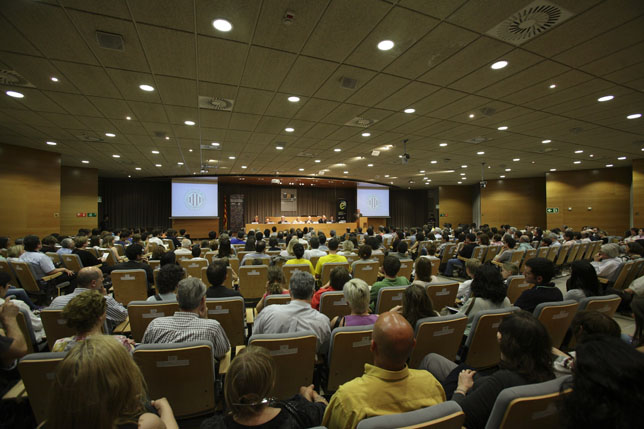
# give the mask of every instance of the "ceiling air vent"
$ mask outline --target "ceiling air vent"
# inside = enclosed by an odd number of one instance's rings
[[[346,77],[341,77],[340,80],[340,84],[342,88],[346,89],[353,90],[356,88],[357,84],[357,80],[352,78]]]
[[[15,71],[10,69],[7,65],[0,62],[0,84],[9,86],[30,87],[35,87],[34,85],[25,79],[25,78]]]
[[[465,143],[476,144],[480,144],[487,141],[492,140],[488,138],[483,136],[477,136],[470,139],[464,141]]]
[[[162,131],[154,131],[154,136],[157,138],[165,138],[167,136],[166,132]]]
[[[376,123],[378,121],[376,120],[359,117],[355,117],[343,125],[364,128],[366,128]]]
[[[520,45],[536,37],[571,17],[572,13],[552,3],[545,1],[537,0],[513,14],[509,17],[485,33],[490,36],[515,45]]]
[[[216,97],[199,96],[199,108],[215,110],[224,111],[232,111],[234,100]]]
[[[543,154],[548,153],[559,151],[560,150],[553,147],[544,147],[542,148],[538,148],[533,150],[529,149],[526,149],[530,152]]]
[[[83,132],[75,136],[79,139],[79,140],[87,142],[104,142],[104,139],[103,139],[95,134],[91,133]]]
[[[215,150],[220,151],[221,149],[221,145],[213,146],[215,145],[205,144],[201,144],[200,147],[201,150]]]
[[[120,51],[124,51],[124,40],[122,35],[118,34],[100,31],[97,30],[96,33],[97,42],[101,48]]]
[[[496,113],[496,109],[489,107],[484,107],[480,109],[481,114],[482,114],[485,116],[490,116]]]
[[[313,158],[314,156],[314,154],[313,153],[305,152],[301,152],[296,154],[297,157],[302,157]]]

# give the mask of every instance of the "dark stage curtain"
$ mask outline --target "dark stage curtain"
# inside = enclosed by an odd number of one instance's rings
[[[423,190],[414,190],[390,189],[390,220],[389,225],[399,227],[404,227],[421,226],[427,222],[428,214],[428,204],[427,191]]]

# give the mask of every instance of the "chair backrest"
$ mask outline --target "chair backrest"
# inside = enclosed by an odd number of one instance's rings
[[[321,257],[322,256],[313,256],[309,259],[314,268],[316,267],[318,262]]]
[[[64,265],[66,268],[76,273],[78,273],[83,267],[83,265],[78,254],[63,254],[61,257]]]
[[[240,259],[236,257],[230,257],[232,258],[228,258],[229,266],[232,267],[232,268],[235,273],[239,273]]]
[[[230,289],[233,289],[233,279],[232,268],[229,266],[227,266],[227,273],[226,278],[224,282],[224,286]],[[207,275],[207,271],[208,267],[202,267],[201,270],[201,278],[205,285],[210,286],[211,286],[211,284],[208,279]]]
[[[440,260],[438,259],[430,259],[431,267],[431,275],[433,276],[437,276],[439,272],[440,262]]]
[[[208,340],[182,343],[160,344],[141,344],[134,351],[133,358],[141,370],[145,379],[150,397],[154,398],[166,397],[171,404],[176,417],[186,417],[212,413],[215,407],[214,374],[214,363],[211,344]]]
[[[405,277],[410,281],[413,269],[413,260],[409,259],[402,259],[400,260],[401,266],[400,264],[400,269],[397,275]]]
[[[9,262],[9,267],[12,268],[16,276],[20,283],[21,287],[25,289],[28,292],[37,294],[41,293],[40,287],[39,287],[35,277],[28,263],[23,261],[16,261],[14,260]]]
[[[622,288],[626,288],[630,286],[633,281],[637,278],[638,278],[639,274],[642,270],[642,268],[644,265],[644,259],[642,258],[635,260],[634,263],[633,267],[632,267],[628,276],[624,282]]]
[[[331,320],[337,316],[342,317],[350,314],[351,310],[345,299],[342,291],[330,291],[321,293],[319,311],[327,316]]]
[[[461,429],[465,419],[465,415],[460,406],[454,401],[447,401],[436,405],[404,413],[370,417],[359,422],[356,429],[417,429],[421,428],[442,429]]]
[[[581,243],[580,246],[579,250],[575,258],[575,261],[582,260],[584,257],[588,249],[591,244],[594,246],[594,244],[592,243]]]
[[[461,314],[452,314],[445,316],[424,318],[417,321],[415,328],[416,345],[411,354],[409,368],[417,368],[423,358],[429,353],[436,353],[441,355],[450,360],[454,361],[468,322],[467,317]]]
[[[267,295],[264,302],[264,307],[275,304],[278,305],[282,305],[290,303],[291,299],[291,296],[287,294],[270,294],[272,295]]]
[[[171,251],[175,250],[174,242],[170,239],[162,239],[162,241],[164,245],[166,248],[167,249]]]
[[[46,336],[47,342],[50,350],[52,350],[57,339],[73,336],[75,333],[74,329],[68,327],[65,320],[62,316],[62,309],[43,309],[40,313],[41,319]]]
[[[441,259],[441,264],[446,264],[451,257],[452,251],[455,247],[456,245],[452,243],[449,243],[444,247],[443,252]]]
[[[200,260],[194,261],[196,260],[187,259],[189,260],[180,260],[179,262],[180,266],[184,268],[189,276],[199,278],[201,278],[201,271],[203,267],[208,268],[208,261],[204,260]]]
[[[21,359],[18,365],[18,369],[26,390],[33,413],[38,424],[46,419],[51,386],[54,379],[56,368],[59,362],[65,357],[66,353],[36,353],[27,355]]]
[[[514,250],[511,255],[511,257],[510,262],[519,266],[521,265],[521,262],[524,256],[525,252],[524,250]]]
[[[526,262],[527,261],[537,256],[537,250],[535,249],[528,249],[525,254],[521,263],[519,267],[519,272],[522,272]]]
[[[408,286],[390,286],[388,287],[384,287],[378,290],[378,295],[376,305],[376,313],[379,314],[388,311],[392,308],[397,305],[402,305],[402,301],[403,293]]]
[[[589,243],[588,247],[585,253],[582,258],[588,260],[592,259],[592,258],[597,251],[599,251],[598,245],[600,246],[602,242],[600,241],[594,241],[596,242]]]
[[[330,279],[330,274],[333,269],[339,266],[345,267],[349,272],[350,266],[348,262],[327,262],[322,265],[321,278],[321,284],[324,285],[328,283]]]
[[[511,313],[520,309],[517,307],[511,307],[507,308],[481,311],[475,315],[472,323],[470,332],[465,343],[466,353],[465,363],[474,368],[486,368],[494,366],[498,364],[500,360],[500,352],[497,337],[498,328],[502,320]]]
[[[117,264],[118,260],[118,254],[113,251],[113,249],[109,248],[101,248],[99,249],[101,254],[102,255],[106,253],[108,254],[107,258],[104,263],[105,265],[110,266]]]
[[[571,377],[561,377],[541,383],[520,386],[503,389],[497,397],[487,422],[485,429],[507,429],[519,427],[525,429],[560,428],[558,402],[561,394],[566,394],[571,391],[568,389],[560,394],[562,384],[569,381]]]
[[[282,268],[285,278],[287,286],[290,284],[290,279],[295,272],[301,271],[310,273],[310,268],[308,264],[283,264]]]
[[[58,265],[62,263],[62,260],[59,254],[55,252],[46,252],[46,254],[52,261],[55,265]]]
[[[331,392],[336,391],[339,386],[344,383],[362,375],[364,371],[364,364],[367,363],[373,364],[373,356],[370,348],[373,325],[367,325],[365,326],[357,326],[341,327],[337,328],[332,331],[328,356],[329,374],[327,386],[324,392]]]
[[[20,287],[20,284],[17,278],[13,268],[10,265],[8,261],[4,260],[0,260],[0,272],[6,272],[10,277],[9,285],[16,287]]]
[[[484,262],[486,263],[490,261],[498,254],[501,249],[501,246],[497,245],[489,245],[488,248],[487,253],[486,251]]]
[[[114,246],[116,249],[119,257],[120,256],[125,256],[125,250],[123,245],[121,244],[115,243]]]
[[[617,294],[612,294],[610,295],[589,297],[583,298],[580,302],[578,311],[586,310],[593,311],[598,311],[603,313],[612,318],[616,311],[622,299]]]
[[[540,246],[537,253],[537,257],[542,258],[546,258],[550,250],[550,247],[544,246],[541,247]]]
[[[240,261],[242,261],[243,260],[245,255],[252,253],[254,253],[254,251],[249,251],[241,250],[237,252],[237,256]]]
[[[574,317],[579,306],[579,302],[572,300],[555,302],[546,302],[538,304],[534,311],[534,315],[545,327],[551,338],[553,347],[559,348]]]
[[[213,258],[214,260],[217,256],[217,252],[215,251],[207,251],[203,257],[207,259],[209,264],[213,262]]]
[[[377,281],[379,266],[379,262],[375,261],[373,262],[361,261],[357,261],[354,266],[353,273],[353,277],[364,280],[368,285],[371,285]]]
[[[313,331],[303,331],[290,333],[251,335],[248,344],[260,346],[268,349],[274,360],[277,372],[276,383],[274,394],[279,399],[291,397],[302,386],[309,386],[312,382],[315,363],[317,338]]]
[[[554,262],[557,256],[559,251],[562,247],[563,246],[551,246],[547,249],[549,249],[548,253],[546,257],[549,261]]]
[[[575,261],[577,254],[581,248],[581,244],[580,243],[576,243],[571,245],[569,250],[568,253],[565,264],[570,264]]]
[[[384,261],[385,254],[377,254],[376,255],[372,255],[372,258],[376,259],[378,261],[379,265],[379,267],[383,265]]]
[[[147,279],[145,270],[141,269],[134,269],[132,270],[115,270],[111,272],[111,276],[114,293],[114,299],[123,305],[127,305],[131,301],[144,300],[148,297],[147,290]]]
[[[567,256],[570,251],[572,246],[561,246],[559,252],[555,261],[554,261],[556,266],[562,266]]]
[[[153,269],[153,271],[157,269],[160,269],[160,260],[149,260],[148,262],[149,266]]]
[[[260,266],[243,266],[239,268],[238,277],[239,275],[239,291],[245,299],[261,299],[261,298],[265,292],[268,275],[268,268],[265,264]]]
[[[433,284],[427,285],[426,290],[428,295],[432,301],[432,304],[435,310],[438,311],[447,306],[454,306],[459,286],[459,282],[444,282],[446,283]]]
[[[208,318],[216,320],[220,323],[225,332],[232,347],[245,344],[244,325],[245,305],[243,297],[238,297],[214,298],[207,298],[206,303],[208,310]]]
[[[20,309],[16,317],[16,320],[25,340],[27,347],[27,352],[32,353],[36,352],[35,345],[36,341],[35,336],[27,310]]]
[[[508,277],[507,281],[508,281],[507,293],[506,294],[510,302],[513,304],[519,297],[524,291],[530,289],[533,285],[525,281],[525,277],[522,275],[514,275]]]
[[[158,317],[164,317],[171,316],[177,311],[179,311],[179,306],[177,302],[161,301],[130,301],[127,306],[131,331],[132,336],[137,343],[142,342],[145,331],[152,320]]]
[[[615,279],[613,284],[613,288],[619,290],[626,288],[629,285],[626,282],[626,280],[630,275],[636,263],[635,261],[628,261],[622,265],[615,277]]]
[[[472,254],[472,258],[474,259],[478,259],[479,261],[483,261],[485,257],[485,254],[487,251],[488,246],[484,245],[480,245],[480,246],[475,247]]]

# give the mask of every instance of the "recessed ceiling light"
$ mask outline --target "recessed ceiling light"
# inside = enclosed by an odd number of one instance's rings
[[[627,158],[626,156],[622,156],[617,158],[619,160],[626,160]]]
[[[515,158],[514,157],[513,162],[517,162],[520,161],[520,158]]]
[[[512,170],[510,168],[506,168],[505,170],[506,172],[510,172]]]
[[[131,175],[128,175],[128,178],[131,178]]]
[[[15,91],[6,91],[6,95],[7,95],[14,98],[24,98],[24,96],[22,93]]]
[[[215,159],[209,159],[208,162],[210,163],[214,163],[218,161]]]
[[[604,166],[608,168],[613,167],[613,164],[607,164]]]
[[[593,158],[594,156],[594,154],[590,154],[589,157]]]
[[[304,168],[299,168],[298,171],[302,172],[303,170],[304,172]]]
[[[216,147],[220,146],[220,143],[218,142],[211,142],[211,146],[215,146]]]
[[[578,161],[574,161],[573,164],[581,164],[581,161],[577,160]]]
[[[448,143],[442,142],[444,143],[440,143],[439,145],[440,147],[444,147],[448,146]]]
[[[394,46],[394,42],[390,40],[384,40],[380,42],[379,42],[377,46],[379,50],[386,51],[392,49]]]
[[[633,113],[635,114],[631,114],[627,116],[627,119],[637,119],[641,117],[643,115],[640,113]]]
[[[553,84],[549,85],[549,88],[552,89],[556,88],[556,84]]]
[[[53,82],[59,82],[59,79],[57,77],[53,76],[49,78],[51,79],[50,80]]]
[[[345,174],[346,174],[350,173],[347,171],[342,172]]]
[[[574,151],[574,153],[579,154],[579,153],[583,153],[585,151],[581,150],[578,150]]]
[[[551,168],[550,171],[553,172],[557,171],[557,169],[555,168]]]
[[[435,160],[432,160],[431,159],[430,164],[435,164],[439,161]]]
[[[237,158],[234,156],[229,156],[228,158],[231,160],[235,160]]]
[[[491,68],[496,70],[501,69],[507,66],[508,64],[508,62],[504,60],[503,60],[495,62],[491,66]]]
[[[289,96],[288,99],[289,102],[295,103],[300,101],[300,98],[296,96]]]
[[[184,124],[188,126],[194,126],[195,124],[195,122],[190,120],[186,120],[185,122],[184,120]]]
[[[193,152],[193,149],[189,149],[189,152]]]
[[[424,174],[425,172],[425,170],[420,170],[419,173]]]
[[[465,173],[460,173],[460,175],[464,176],[465,175],[467,174]]]
[[[341,152],[341,148],[335,148],[334,151],[337,152]]]
[[[481,151],[477,152],[477,155],[483,155],[486,153],[484,151]]]
[[[116,136],[114,133],[105,133],[105,136],[110,137],[112,138]]]
[[[84,164],[88,164],[91,162],[87,160],[85,160],[80,161]]]
[[[224,19],[215,19],[212,24],[215,29],[222,32],[227,32],[231,31],[232,27],[232,24],[228,21]]]
[[[53,141],[47,141],[46,144],[52,146],[58,145],[57,144],[57,143]]]
[[[612,95],[606,95],[608,96],[603,96],[597,99],[598,102],[604,102],[612,100],[615,97]]]
[[[466,168],[469,166],[467,165],[461,165],[461,168]]]
[[[166,135],[165,140],[170,140],[170,138],[171,137],[167,136]]]
[[[135,167],[135,170],[140,171],[141,171],[141,168],[139,167]]]
[[[413,108],[408,108],[404,110],[404,112],[410,114],[415,112],[415,109]]]
[[[152,150],[151,153],[154,154],[159,154],[160,152],[156,150]]]
[[[366,166],[370,167],[373,167],[374,164],[371,164],[371,163]]]
[[[115,158],[120,158],[120,155],[116,154],[113,154],[112,157]]]
[[[283,146],[279,146],[279,145],[274,148],[277,150],[283,150],[284,148]]]
[[[322,160],[317,159],[313,162],[318,163],[322,162],[320,161]]]
[[[470,119],[475,117],[475,115],[473,114],[469,114],[469,117]]]
[[[185,164],[182,162],[177,162],[177,165],[181,165],[180,166]]]
[[[146,84],[143,84],[139,85],[139,88],[144,91],[149,92],[150,92],[154,91],[154,87],[150,85]]]
[[[363,132],[361,135],[364,137],[368,137],[372,135],[368,132]]]
[[[504,131],[508,129],[508,127],[506,126],[501,126],[497,128],[497,130],[502,131]]]
[[[155,164],[156,167],[162,167],[162,164]]]
[[[546,144],[551,143],[551,140],[550,139],[546,139],[541,141],[543,142],[541,143]]]
[[[462,184],[462,181],[458,181],[457,184]]]
[[[293,132],[295,131],[294,128],[290,127],[286,127],[288,128],[285,128],[285,131],[291,133],[289,132]]]
[[[505,178],[507,176],[503,175],[498,176],[501,178]]]

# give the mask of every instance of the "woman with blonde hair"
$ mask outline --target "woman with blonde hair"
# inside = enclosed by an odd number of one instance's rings
[[[347,239],[347,240],[343,241],[342,244],[342,251],[336,253],[339,255],[347,256],[351,256],[355,247],[353,242]]]
[[[88,338],[72,348],[66,356],[58,365],[50,390],[48,411],[46,425],[47,429],[78,429],[82,428],[103,429],[125,428],[158,429],[174,429],[178,428],[172,409],[165,397],[148,403],[145,380],[140,370],[131,357],[114,338],[99,335]],[[147,410],[156,410],[158,416]]]
[[[293,250],[293,246],[299,242],[298,238],[294,235],[288,243],[287,247],[285,250],[281,251],[280,256],[285,257],[283,258],[291,259],[295,258],[295,256]]]
[[[371,325],[375,323],[378,317],[378,314],[369,314],[369,303],[370,297],[368,284],[364,280],[354,278],[344,283],[343,292],[345,299],[351,310],[350,315],[341,317],[337,316],[331,320],[331,329],[344,326],[354,326]]]

